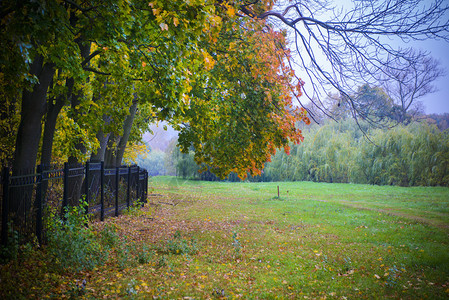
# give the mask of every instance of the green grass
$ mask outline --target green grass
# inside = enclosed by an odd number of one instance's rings
[[[409,298],[448,299],[449,293],[449,189],[417,187],[409,188],[398,187],[300,182],[290,183],[239,183],[188,181],[170,177],[155,177],[149,182],[153,195],[149,197],[150,202],[142,211],[106,220],[111,228],[116,228],[122,244],[111,257],[109,263],[92,271],[73,274],[56,273],[47,265],[43,283],[39,282],[19,295],[29,297],[31,292],[38,298],[49,296],[59,298],[73,294],[74,281],[87,278],[87,286],[81,297],[90,298],[116,297],[124,298],[203,299],[235,298],[256,299],[285,298],[295,299],[302,298]],[[21,264],[12,263],[3,267],[1,285],[24,276],[30,277],[32,272],[20,272]],[[44,265],[45,253],[41,253],[42,259],[35,262],[20,262],[30,270],[37,269],[36,264]],[[123,247],[130,249],[126,263],[119,263]],[[103,224],[97,223],[91,226],[100,233]],[[280,189],[279,199],[277,193],[277,185]]]
[[[232,233],[237,232],[240,237],[241,261],[248,264],[239,271],[247,279],[255,273],[253,283],[249,288],[244,280],[233,286],[235,294],[240,288],[245,296],[264,298],[266,293],[286,296],[308,295],[313,297],[328,296],[404,297],[427,296],[434,298],[449,296],[449,189],[420,187],[408,188],[399,187],[301,182],[259,183],[221,183],[186,181],[177,178],[153,178],[153,185],[158,193],[173,195],[174,199],[188,195],[196,201],[177,207],[176,218],[192,222],[205,221],[214,224],[214,229],[200,235],[205,247],[218,242],[210,236],[222,236],[221,248],[233,251],[230,246]],[[208,252],[215,261],[227,256],[221,253]],[[238,270],[240,264],[232,260],[231,265]],[[277,186],[281,188],[277,199]],[[216,267],[212,262],[211,269]]]

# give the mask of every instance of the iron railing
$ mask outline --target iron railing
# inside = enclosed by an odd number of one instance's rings
[[[5,247],[8,243],[8,228],[18,232],[22,241],[26,241],[35,236],[41,244],[45,239],[45,222],[48,214],[46,212],[51,209],[62,214],[67,206],[79,205],[81,198],[87,203],[86,212],[94,218],[99,218],[102,222],[106,216],[118,216],[121,211],[133,205],[137,202],[142,205],[146,202],[148,190],[148,171],[137,166],[122,166],[114,168],[105,168],[103,162],[88,162],[84,165],[70,165],[66,162],[62,168],[37,166],[36,170],[25,171],[12,177],[10,168],[4,168],[0,178],[1,204],[1,244]]]

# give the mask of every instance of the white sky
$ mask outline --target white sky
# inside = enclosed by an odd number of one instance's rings
[[[437,92],[425,96],[419,99],[423,104],[425,108],[425,113],[429,114],[434,113],[449,113],[449,42],[432,40],[425,41],[413,42],[406,44],[402,42],[393,42],[395,46],[403,48],[412,47],[418,50],[419,49],[429,52],[432,57],[440,61],[441,65],[446,71],[446,76],[440,78],[433,84],[438,88]],[[311,87],[311,83],[306,82],[310,79],[298,69],[298,75],[304,80],[306,84],[304,88],[307,90],[308,86]],[[334,2],[342,6],[351,5],[350,0],[339,0],[341,1]],[[307,103],[308,101],[304,95],[301,99],[302,103]],[[318,50],[313,53],[319,57],[321,57],[320,50]],[[319,19],[326,20],[326,14],[324,13]],[[290,48],[294,49],[293,44]],[[320,66],[325,68],[325,65]],[[294,59],[298,61],[300,60]]]
[[[440,60],[442,67],[446,69],[446,76],[441,78],[435,82],[435,85],[438,89],[438,91],[432,94],[426,96],[421,99],[426,109],[426,113],[449,113],[449,42],[441,41],[431,41],[420,42],[417,46],[424,50],[430,51],[432,56],[437,59]]]

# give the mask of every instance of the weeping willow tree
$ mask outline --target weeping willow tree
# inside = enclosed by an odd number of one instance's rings
[[[301,145],[292,147],[290,159],[284,152],[278,152],[264,170],[268,177],[277,181],[289,180],[298,181],[303,180],[325,182],[360,183],[409,186],[419,185],[432,186],[449,186],[449,131],[439,131],[437,127],[421,123],[414,123],[407,126],[402,125],[388,130],[372,129],[368,132],[373,143],[364,138],[357,129],[358,125],[353,121],[349,120],[337,123],[329,122],[322,126],[314,126],[304,130],[304,134],[309,137]]]

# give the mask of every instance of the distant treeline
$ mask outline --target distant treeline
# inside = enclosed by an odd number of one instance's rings
[[[291,147],[290,156],[279,150],[271,162],[266,164],[263,174],[257,177],[249,177],[248,181],[306,181],[346,183],[358,183],[384,185],[417,186],[449,186],[449,130],[441,131],[437,126],[424,122],[401,125],[388,129],[375,129],[363,128],[366,132],[366,137],[353,120],[335,122],[328,121],[323,125],[311,125],[303,129],[305,140],[302,144]],[[176,149],[172,149],[167,160],[171,162],[171,168],[179,177],[207,180],[220,180],[209,171],[198,173],[199,168],[193,160],[193,152],[189,154],[182,154]],[[232,173],[226,180],[233,181],[240,180]]]
[[[414,123],[407,126],[400,125],[388,130],[382,129],[367,130],[367,137],[360,131],[354,121],[342,121],[338,123],[330,122],[321,126],[315,125],[304,131],[306,139],[301,145],[292,147],[291,155],[287,156],[284,152],[279,152],[265,168],[264,173],[266,180],[279,181],[297,181],[304,180],[309,181],[351,183],[365,183],[369,184],[411,186],[419,185],[430,186],[449,186],[449,132],[440,130],[434,126],[423,123]]]

